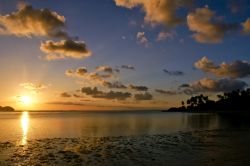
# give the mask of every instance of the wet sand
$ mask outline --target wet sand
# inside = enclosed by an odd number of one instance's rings
[[[250,165],[250,160],[249,156],[250,152],[250,129],[238,129],[232,130],[222,129],[220,130],[212,130],[198,131],[165,135],[153,135],[114,137],[101,137],[69,138],[38,139],[34,140],[29,140],[26,145],[19,145],[18,142],[0,142],[0,165],[3,166],[8,165],[15,166],[24,165],[22,166],[33,165],[38,166],[53,165],[57,166],[68,165],[125,165],[166,165],[170,166],[217,165]]]

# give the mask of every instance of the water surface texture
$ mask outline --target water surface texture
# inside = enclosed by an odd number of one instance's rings
[[[0,113],[0,141],[18,140],[23,141],[24,144],[28,139],[66,137],[91,137],[114,136],[127,136],[136,135],[159,134],[165,134],[174,133],[180,131],[209,130],[218,129],[226,127],[229,127],[230,123],[228,123],[215,113],[164,113],[157,111],[147,112],[20,112]]]

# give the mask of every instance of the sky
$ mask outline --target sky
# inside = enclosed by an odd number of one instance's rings
[[[202,93],[215,99],[217,94],[234,90],[248,88],[250,71],[249,45],[250,41],[250,2],[246,0],[155,0],[76,0],[72,1],[62,0],[28,0],[24,1],[8,0],[0,0],[0,74],[1,78],[0,91],[0,106],[11,106],[18,110],[129,110],[164,109],[174,106],[179,106],[182,100],[187,100],[190,96]]]

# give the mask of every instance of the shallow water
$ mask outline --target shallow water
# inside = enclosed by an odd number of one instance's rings
[[[18,140],[25,144],[26,141],[30,139],[64,137],[89,137],[112,136],[125,136],[136,135],[159,134],[165,134],[174,133],[180,131],[184,132],[198,130],[211,130],[237,126],[231,123],[214,113],[165,113],[157,111],[144,111],[142,112],[12,112],[0,113],[0,141],[9,141]]]

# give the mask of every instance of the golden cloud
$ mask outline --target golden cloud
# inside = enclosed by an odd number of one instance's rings
[[[238,60],[230,64],[228,64],[224,62],[219,65],[217,65],[213,62],[208,59],[207,57],[203,57],[195,63],[195,67],[205,72],[207,72],[212,73],[218,77],[222,77],[239,78],[248,77],[250,74],[250,63],[249,63],[245,61],[240,61]]]
[[[238,25],[231,24],[227,24],[220,22],[222,21],[216,22],[211,21],[214,20],[220,20],[219,17],[216,17],[215,12],[207,8],[198,8],[193,12],[188,14],[187,19],[187,23],[190,30],[195,32],[196,33],[192,36],[197,42],[204,43],[217,43],[222,42],[222,40],[224,36],[226,31],[236,29]]]
[[[28,90],[30,90],[34,92],[39,93],[40,91],[48,88],[48,85],[47,85],[40,83],[25,82],[25,83],[18,84],[20,85],[20,86]]]
[[[182,18],[178,17],[176,13],[176,10],[181,7],[185,7],[184,0],[115,0],[116,5],[130,9],[137,7],[141,7],[143,12],[145,13],[145,17],[144,18],[145,22],[150,24],[153,25],[158,24],[162,24],[168,26],[175,26],[178,24],[182,23]]]
[[[250,34],[250,18],[249,18],[244,22],[242,24],[243,28],[242,32],[243,30],[243,33],[248,34]]]
[[[78,68],[74,71],[75,70],[71,69],[66,70],[65,74],[68,76],[75,76],[80,77],[84,76],[87,72],[87,69],[84,67],[80,67]]]
[[[228,92],[230,91],[239,89],[240,90],[244,89],[247,85],[244,81],[229,79],[223,79],[215,80],[207,78],[204,78],[200,80],[193,83],[189,84],[189,88],[192,93],[203,92]]]
[[[96,67],[97,72],[98,71],[101,71],[112,74],[113,72],[113,68],[110,66],[100,66]]]
[[[9,35],[14,35],[20,37],[44,36],[47,37],[64,37],[62,38],[68,37],[67,33],[65,31],[65,18],[55,12],[51,11],[48,9],[35,9],[30,5],[19,5],[19,7],[18,11],[5,15],[0,15],[0,34]]]

